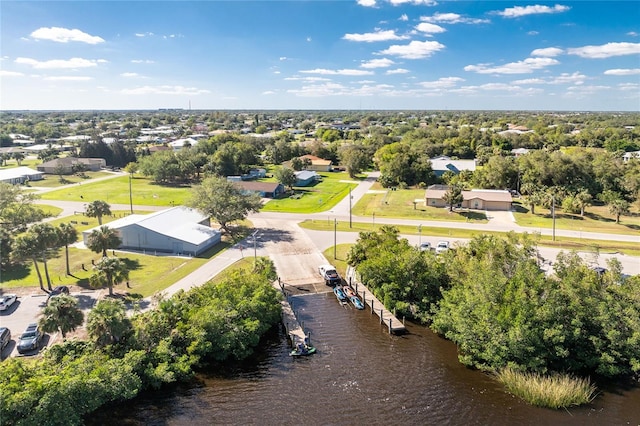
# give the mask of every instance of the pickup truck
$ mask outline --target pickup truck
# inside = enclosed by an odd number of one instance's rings
[[[337,285],[343,283],[341,278],[334,266],[330,265],[321,265],[318,269],[320,274],[323,278],[325,280],[325,284],[330,285]]]

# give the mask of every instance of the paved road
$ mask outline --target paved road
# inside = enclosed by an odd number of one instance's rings
[[[305,230],[296,225],[300,222],[310,218],[347,221],[351,218],[355,222],[369,222],[372,218],[354,216],[350,214],[351,208],[371,187],[378,174],[373,174],[359,184],[352,192],[352,199],[346,198],[328,211],[310,215],[261,212],[250,217],[259,232],[255,242],[249,238],[212,259],[200,268],[165,290],[165,294],[171,295],[180,290],[185,290],[202,284],[242,257],[258,255],[271,257],[283,282],[298,293],[328,291],[317,271],[317,266],[324,263],[331,263],[331,259],[325,259],[321,253],[335,243],[354,243],[358,236],[356,232],[328,232]],[[461,229],[528,232],[537,231],[544,235],[551,235],[552,229],[535,229],[520,227],[507,215],[495,213],[487,224],[456,222],[427,221],[376,217],[375,222],[380,223],[416,226],[423,225],[422,236],[415,235],[405,236],[413,245],[426,240],[435,245],[439,238],[429,237],[428,227],[445,227]],[[23,298],[15,309],[0,317],[0,324],[10,326],[15,339],[28,323],[36,320],[42,307],[41,298]],[[593,264],[606,266],[606,259],[615,257],[621,261],[625,273],[633,275],[640,274],[640,258],[614,254],[603,254],[596,258],[591,254],[583,253],[583,257]],[[556,230],[556,235],[617,241],[640,242],[640,234],[626,235],[582,232],[573,230]],[[43,200],[42,203],[58,206],[64,210],[61,216],[73,215],[75,211],[84,211],[84,203],[63,201]],[[544,258],[553,260],[560,250],[541,248],[540,253]],[[86,298],[85,309],[89,309],[95,301],[96,294],[79,296]],[[149,206],[134,206],[140,210],[160,210],[167,207]],[[111,205],[114,210],[129,210],[128,205]],[[464,243],[464,239],[448,239],[453,243]]]

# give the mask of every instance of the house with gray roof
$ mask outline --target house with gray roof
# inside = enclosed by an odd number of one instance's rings
[[[447,156],[441,156],[430,159],[431,166],[436,176],[441,177],[445,172],[450,171],[455,174],[459,174],[461,171],[467,170],[473,172],[476,168],[476,159],[468,160],[467,159],[461,160],[454,160]]]
[[[210,227],[210,221],[208,217],[196,210],[182,206],[179,206],[145,215],[133,214],[104,225],[116,231],[122,242],[119,248],[152,253],[156,252],[196,256],[217,244],[221,241],[221,232]],[[85,245],[91,232],[101,227],[96,227],[82,232]]]

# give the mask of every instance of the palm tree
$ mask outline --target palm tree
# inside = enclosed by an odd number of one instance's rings
[[[51,280],[49,275],[47,263],[47,255],[50,249],[59,247],[59,242],[58,233],[55,227],[48,223],[37,223],[30,228],[28,232],[36,235],[37,246],[40,251],[41,259],[43,263],[47,285],[50,292],[52,289]]]
[[[118,342],[131,331],[132,325],[130,320],[127,316],[125,306],[121,300],[103,299],[92,309],[88,315],[87,326],[87,331],[90,337],[95,341],[97,346],[101,347]]]
[[[104,201],[100,200],[95,200],[87,205],[85,214],[89,217],[97,217],[99,225],[102,225],[102,217],[106,215],[111,215],[110,205]]]
[[[87,238],[87,245],[89,249],[97,253],[102,252],[102,257],[107,257],[107,250],[119,247],[122,242],[118,236],[116,231],[105,225],[100,227],[98,230],[94,230]]]
[[[609,204],[609,209],[610,213],[616,216],[616,223],[620,223],[620,216],[629,212],[629,204],[626,200],[620,199],[613,199]]]
[[[28,232],[16,237],[14,242],[13,255],[20,259],[26,259],[28,258],[33,261],[34,267],[36,271],[40,287],[44,291],[46,291],[44,287],[42,276],[38,265],[37,258],[40,252],[38,245],[37,236]]]
[[[57,228],[58,234],[59,243],[64,245],[65,249],[66,273],[67,275],[71,275],[69,263],[69,252],[68,250],[69,244],[73,244],[77,241],[78,235],[77,231],[74,226],[69,223],[60,223],[58,230]]]
[[[580,191],[575,195],[575,199],[577,203],[580,208],[580,214],[583,218],[585,212],[585,208],[590,205],[592,201],[592,197],[590,193],[585,189],[584,189]]]
[[[95,288],[106,286],[109,288],[109,295],[113,297],[113,285],[128,280],[129,272],[125,263],[121,260],[115,257],[109,258],[104,256],[100,261],[95,264],[94,268],[96,272],[89,278],[90,285]]]
[[[43,315],[39,322],[40,327],[42,331],[50,333],[60,331],[64,341],[66,338],[66,334],[74,330],[83,324],[84,316],[83,312],[79,309],[77,299],[68,295],[60,295],[50,299],[43,311]]]

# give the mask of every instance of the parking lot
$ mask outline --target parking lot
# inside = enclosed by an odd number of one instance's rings
[[[19,354],[16,349],[21,333],[25,330],[28,324],[38,321],[46,304],[47,294],[46,294],[37,289],[37,293],[19,296],[16,302],[5,311],[0,312],[0,326],[9,328],[11,332],[11,340],[7,346],[2,350],[1,357],[3,359],[12,356],[24,356]],[[85,314],[85,321],[87,312],[93,306],[102,292],[98,290],[83,290],[70,293],[78,299],[80,308]],[[42,348],[46,347],[59,339],[58,333],[54,333],[45,335],[42,342]],[[11,293],[9,289],[6,293]]]

